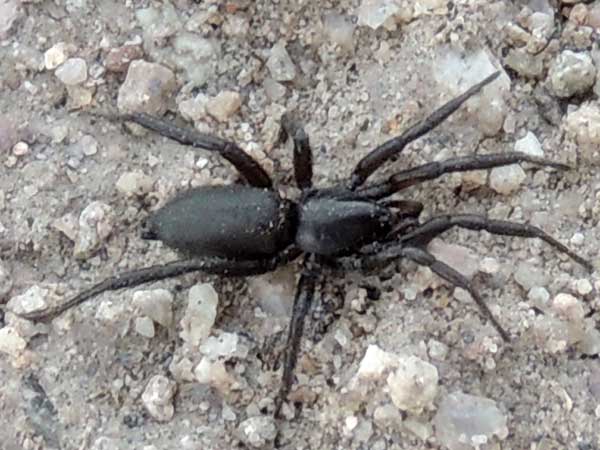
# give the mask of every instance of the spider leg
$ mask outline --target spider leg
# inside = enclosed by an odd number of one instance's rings
[[[161,135],[176,141],[184,145],[188,145],[194,147],[217,152],[234,166],[247,181],[251,185],[257,187],[272,188],[272,181],[267,173],[258,162],[242,149],[234,143],[215,136],[204,134],[190,128],[183,128],[156,117],[143,113],[133,113],[120,116],[123,120],[135,122],[143,127],[156,132]]]
[[[526,162],[562,170],[570,169],[567,165],[543,158],[533,156],[520,152],[508,152],[499,154],[475,155],[451,158],[443,161],[429,163],[399,172],[391,176],[388,180],[365,187],[356,192],[364,199],[376,200],[384,198],[413,185],[437,178],[447,173],[480,170]]]
[[[362,185],[369,176],[377,169],[388,160],[401,152],[406,145],[431,131],[436,127],[443,122],[465,102],[471,97],[479,92],[482,88],[496,79],[500,74],[500,72],[495,72],[457,97],[451,100],[435,111],[429,116],[411,127],[399,136],[393,138],[382,144],[373,150],[359,161],[352,174],[349,181],[349,188],[353,190]]]
[[[313,162],[312,157],[312,151],[309,142],[308,136],[303,128],[299,123],[292,119],[290,115],[286,114],[282,117],[282,131],[284,135],[292,138],[294,146],[293,151],[293,158],[294,172],[297,185],[302,190],[312,188]]]
[[[400,255],[412,260],[420,265],[429,267],[431,271],[452,284],[469,292],[482,313],[492,324],[498,332],[505,342],[510,342],[510,337],[493,315],[491,311],[478,292],[467,278],[453,268],[438,260],[432,255],[423,249],[415,247],[404,247],[400,249]]]
[[[590,271],[594,271],[591,263],[567,247],[539,228],[528,224],[523,224],[500,220],[489,219],[483,216],[470,214],[459,214],[457,215],[447,215],[435,217],[422,224],[412,231],[400,237],[400,241],[406,245],[415,246],[425,246],[435,237],[456,226],[476,231],[483,230],[493,234],[509,236],[515,236],[527,238],[539,238],[557,250],[567,255]]]
[[[294,249],[290,249],[273,258],[260,260],[236,261],[220,258],[198,258],[174,261],[164,264],[147,267],[122,273],[108,278],[71,298],[62,304],[52,308],[40,311],[34,311],[19,315],[27,320],[40,321],[49,321],[71,308],[76,306],[104,292],[126,288],[174,277],[191,272],[204,272],[208,274],[218,274],[224,276],[245,276],[261,274],[273,270],[280,264],[290,261],[300,254]]]
[[[294,369],[295,369],[300,348],[300,344],[304,329],[304,320],[311,306],[314,295],[317,275],[308,267],[308,260],[309,256],[307,255],[304,260],[303,269],[296,290],[292,315],[288,331],[288,336],[285,349],[283,373],[279,392],[275,400],[275,409],[274,413],[275,417],[279,416],[281,408],[289,393],[293,382]]]

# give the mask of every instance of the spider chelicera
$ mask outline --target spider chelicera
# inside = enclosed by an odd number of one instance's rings
[[[417,201],[388,198],[408,187],[453,172],[480,170],[524,162],[561,169],[569,169],[564,164],[518,152],[457,157],[396,172],[382,181],[365,183],[369,176],[386,162],[399,154],[407,144],[429,132],[452,114],[468,99],[500,75],[496,72],[455,98],[409,129],[379,146],[362,158],[346,181],[333,187],[317,188],[312,185],[312,152],[304,129],[286,115],[282,119],[282,129],[293,141],[293,159],[295,179],[302,195],[296,200],[283,199],[273,187],[272,180],[259,163],[234,143],[189,129],[181,128],[149,115],[137,113],[121,117],[183,144],[219,153],[239,171],[247,183],[224,186],[205,186],[186,191],[152,214],[143,225],[142,238],[159,240],[187,256],[183,259],[115,275],[93,286],[54,308],[21,314],[29,320],[48,320],[104,291],[131,287],[196,271],[225,276],[246,276],[264,273],[302,256],[302,269],[297,286],[283,363],[283,372],[280,390],[275,400],[275,414],[279,413],[291,387],[306,315],[311,307],[320,266],[339,262],[356,269],[376,267],[403,257],[428,267],[441,278],[469,292],[481,311],[506,342],[510,337],[495,318],[471,282],[459,272],[436,258],[426,250],[427,244],[435,237],[454,227],[486,231],[493,234],[541,239],[591,270],[591,264],[537,227],[468,214],[453,214],[438,216],[421,223],[418,219],[423,205]]]

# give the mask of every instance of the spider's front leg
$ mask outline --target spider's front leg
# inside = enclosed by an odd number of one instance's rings
[[[382,144],[373,150],[359,161],[350,178],[348,189],[354,190],[363,184],[370,175],[387,161],[398,154],[411,142],[426,134],[435,128],[443,122],[471,97],[479,92],[484,87],[496,79],[500,75],[499,71],[494,73],[470,88],[459,96],[453,99],[435,111],[429,116],[411,127],[399,136],[393,138]]]

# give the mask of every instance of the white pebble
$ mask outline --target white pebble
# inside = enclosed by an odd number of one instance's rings
[[[577,232],[575,233],[574,233],[570,240],[570,243],[574,246],[579,246],[583,245],[584,241],[584,236],[582,233],[578,232]]]
[[[194,346],[198,345],[209,336],[211,330],[215,322],[218,302],[218,295],[210,283],[194,285],[189,292],[187,309],[180,323],[182,328],[180,335],[183,340]]]
[[[24,339],[20,336],[15,328],[10,326],[6,326],[0,329],[0,352],[8,354],[13,357],[17,357],[25,350],[27,343]]]
[[[460,391],[449,395],[442,400],[433,421],[438,442],[442,442],[450,450],[463,450],[468,447],[464,444],[475,447],[475,442],[482,442],[484,436],[488,441],[495,435],[501,440],[507,439],[508,431],[506,418],[501,412],[494,401],[486,398],[465,394]]]
[[[34,285],[28,289],[22,294],[11,298],[7,305],[8,309],[18,315],[33,312],[40,311],[48,307],[47,297],[50,291],[37,285]]]
[[[497,273],[500,269],[500,265],[498,261],[494,258],[490,257],[484,257],[481,261],[479,267],[480,271],[487,274],[493,274]]]
[[[287,51],[284,42],[279,41],[271,49],[270,55],[267,61],[266,65],[275,81],[292,81],[296,76],[296,68]]]
[[[544,157],[544,152],[540,143],[536,136],[531,132],[528,131],[526,135],[522,138],[516,141],[514,148],[515,151],[525,153],[532,156],[539,157]]]
[[[175,394],[177,386],[175,382],[162,375],[155,375],[149,381],[142,395],[142,402],[151,416],[158,421],[163,422],[171,420],[174,414],[173,398]]]
[[[495,191],[501,194],[506,195],[510,194],[519,189],[521,185],[526,179],[526,175],[523,169],[517,164],[491,169],[490,178],[490,187]]]
[[[140,290],[133,293],[133,303],[134,305],[141,315],[147,316],[157,323],[165,327],[170,327],[173,319],[172,303],[173,305],[173,296],[167,289],[154,289],[150,290]]]
[[[149,176],[141,172],[124,172],[119,178],[116,183],[116,189],[127,196],[144,196],[152,190],[153,182]]]
[[[399,357],[397,370],[390,374],[387,379],[387,383],[392,401],[396,407],[402,410],[417,414],[421,413],[424,408],[430,408],[438,392],[438,372],[435,366],[414,356]]]
[[[55,74],[57,78],[66,85],[71,86],[77,85],[83,83],[87,78],[87,64],[85,60],[81,58],[70,58],[64,62],[61,66],[56,69]]]
[[[578,293],[579,294],[583,296],[583,295],[587,295],[591,293],[593,289],[593,287],[590,281],[586,279],[578,279],[575,283],[575,287]]]
[[[547,305],[550,298],[550,295],[546,288],[537,286],[530,288],[528,295],[528,299],[533,302],[540,305]]]
[[[145,316],[135,318],[134,327],[136,332],[142,336],[148,338],[153,338],[155,335],[155,331],[154,324],[151,318]]]
[[[568,320],[574,321],[578,321],[583,319],[585,313],[583,307],[577,298],[569,294],[565,293],[559,293],[554,297],[552,306],[563,317]]]
[[[248,418],[239,425],[238,431],[243,441],[250,446],[257,448],[263,448],[273,441],[274,441],[277,435],[277,428],[275,424],[275,420],[269,416],[257,416]]]

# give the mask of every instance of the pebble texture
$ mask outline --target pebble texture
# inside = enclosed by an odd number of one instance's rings
[[[600,395],[600,280],[539,241],[452,228],[430,244],[429,249],[473,282],[513,340],[505,345],[463,290],[453,288],[430,271],[404,260],[374,273],[323,274],[306,327],[290,399],[277,422],[271,416],[281,374],[280,359],[299,269],[295,263],[272,274],[245,280],[194,274],[101,295],[47,324],[33,324],[13,314],[56,304],[115,273],[183,258],[154,241],[140,240],[140,225],[147,216],[179,192],[194,186],[232,183],[241,179],[228,162],[208,151],[190,148],[114,120],[115,113],[138,111],[161,115],[204,132],[234,141],[266,167],[285,197],[294,198],[291,143],[279,141],[281,114],[292,113],[304,124],[314,150],[314,183],[319,187],[341,182],[364,155],[497,69],[504,73],[436,130],[405,148],[400,156],[372,175],[373,182],[409,167],[460,156],[521,151],[566,163],[574,169],[564,173],[524,164],[500,169],[450,174],[408,188],[397,197],[424,202],[423,218],[448,213],[481,214],[538,226],[599,265],[600,207],[599,1],[546,1],[339,0],[335,2],[282,0],[55,2],[0,0],[0,373],[0,447],[10,449],[209,449],[248,448],[378,450],[440,449],[599,449],[598,426]]]

